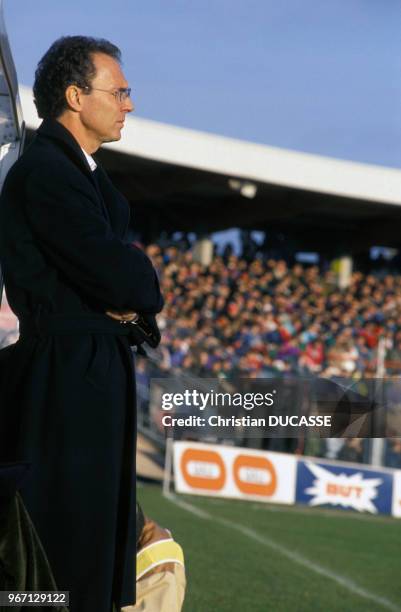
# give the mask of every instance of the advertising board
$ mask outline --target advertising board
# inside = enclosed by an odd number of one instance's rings
[[[372,469],[356,465],[334,464],[322,461],[298,460],[296,491],[296,501],[311,506],[330,506],[345,509],[350,509],[360,512],[368,512],[372,514],[382,513],[391,514],[393,483],[393,476],[392,472]]]
[[[294,504],[295,495],[296,458],[290,455],[235,447],[188,442],[174,442],[174,463],[175,487],[177,492],[203,495],[255,500],[288,504]]]

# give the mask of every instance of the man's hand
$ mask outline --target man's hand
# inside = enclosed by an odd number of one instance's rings
[[[143,529],[141,535],[139,542],[139,549],[143,548],[149,544],[162,540],[171,538],[171,532],[167,529],[160,526],[150,518],[145,516],[145,524]]]
[[[135,320],[138,316],[137,313],[130,311],[126,312],[106,311],[106,313],[105,314],[114,319],[118,321],[131,321]]]

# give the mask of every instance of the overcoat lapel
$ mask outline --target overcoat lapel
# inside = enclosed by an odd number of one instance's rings
[[[116,189],[113,185],[102,167],[99,164],[96,170],[97,179],[99,180],[100,194],[106,209],[109,222],[115,234],[121,239],[126,235],[129,222],[129,206],[127,201]]]
[[[45,119],[37,130],[37,134],[51,139],[51,140],[56,141],[59,146],[61,146],[64,151],[74,164],[83,172],[96,188],[96,182],[88,163],[82,150],[78,143],[71,134],[62,124],[55,120],[49,119]]]
[[[129,207],[127,201],[114,187],[101,166],[98,164],[95,172],[92,171],[82,150],[78,143],[71,134],[62,124],[55,120],[45,119],[39,128],[37,133],[56,142],[70,159],[84,174],[89,180],[95,189],[98,196],[99,204],[103,210],[103,214],[117,236],[122,239],[126,233],[129,221]]]

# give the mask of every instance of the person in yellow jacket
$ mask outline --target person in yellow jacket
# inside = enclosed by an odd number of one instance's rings
[[[124,607],[121,612],[180,612],[184,601],[186,582],[183,551],[180,545],[173,539],[170,530],[161,527],[148,517],[144,517],[144,524],[139,537],[136,563],[137,567],[136,588],[136,605]]]

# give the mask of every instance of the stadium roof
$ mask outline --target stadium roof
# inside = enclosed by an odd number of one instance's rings
[[[250,180],[317,192],[349,197],[371,201],[401,205],[401,170],[340,160],[276,148],[173,126],[128,115],[121,141],[105,146],[117,152],[152,160],[235,177],[245,177]],[[40,123],[33,102],[31,89],[24,87],[20,87],[25,122],[29,128],[36,129]]]
[[[128,116],[121,141],[103,147],[97,155],[108,170],[119,187],[135,205],[140,221],[154,230],[157,218],[157,230],[212,231],[236,226],[277,231],[301,231],[311,248],[330,242],[340,243],[339,232],[354,246],[364,246],[373,244],[400,245],[401,238],[401,170],[341,160],[281,149],[177,127],[135,117]],[[20,93],[24,117],[28,130],[36,129],[40,123],[33,102],[31,89],[21,86]]]

